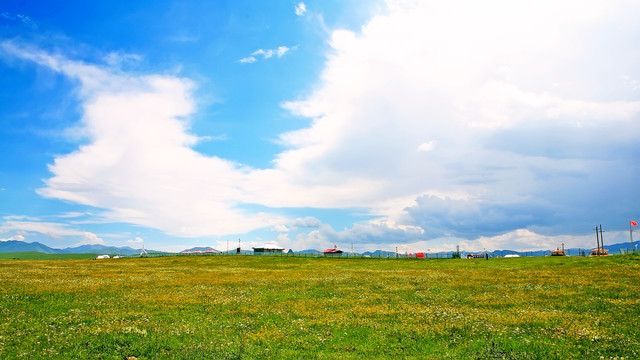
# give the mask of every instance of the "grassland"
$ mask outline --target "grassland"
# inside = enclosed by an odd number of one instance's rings
[[[500,359],[609,359],[640,358],[640,257],[628,255],[603,258],[529,258],[478,260],[338,259],[234,256],[142,258],[99,260],[0,260],[0,358],[22,358],[179,359],[302,358],[306,359],[421,358]]]
[[[50,254],[32,251],[28,252],[18,252],[0,253],[0,260],[4,259],[25,260],[51,260],[74,259],[91,259],[95,258],[99,254],[87,254],[83,253],[77,254]]]

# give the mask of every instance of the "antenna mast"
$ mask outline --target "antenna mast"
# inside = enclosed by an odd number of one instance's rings
[[[148,254],[144,247],[144,242],[142,245],[141,251],[139,256],[142,257],[146,255],[148,255]]]

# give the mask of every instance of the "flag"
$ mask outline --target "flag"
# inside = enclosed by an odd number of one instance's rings
[[[630,225],[633,226],[638,226],[638,223],[635,221],[630,221]]]

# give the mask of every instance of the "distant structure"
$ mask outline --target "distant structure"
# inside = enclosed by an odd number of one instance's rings
[[[567,256],[565,250],[563,249],[558,248],[555,250],[551,251],[551,256]]]
[[[252,248],[254,252],[255,255],[272,254],[279,254],[283,253],[285,249],[273,243],[267,243],[262,247],[254,247]]]
[[[591,250],[591,255],[589,256],[608,256],[608,250],[603,248],[598,248],[600,249],[595,249]]]
[[[139,256],[142,257],[148,255],[148,254],[144,247],[144,242],[142,245],[141,251]]]
[[[207,249],[203,251],[204,250],[195,249],[197,250],[185,250],[180,253],[180,254],[187,255],[204,255],[215,254],[218,252],[212,249]]]
[[[608,251],[604,248],[604,242],[602,226],[601,224],[598,229],[597,225],[595,228],[597,243],[597,248],[591,251],[591,256],[603,256],[608,255]]]
[[[334,248],[324,250],[323,253],[324,256],[342,256],[343,252],[343,251],[337,248],[337,245],[334,245]]]

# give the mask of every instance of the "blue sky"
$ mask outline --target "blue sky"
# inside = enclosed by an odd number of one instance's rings
[[[90,243],[176,251],[196,245],[222,249],[241,238],[244,248],[272,242],[298,250],[331,247],[412,251],[466,249],[543,249],[561,246],[592,247],[592,228],[599,223],[607,230],[605,242],[627,241],[629,220],[639,220],[640,60],[640,5],[633,1],[545,1],[526,4],[509,1],[350,1],[172,1],[111,3],[69,2],[62,6],[46,2],[6,2],[0,5],[0,144],[0,240],[39,241],[55,248]]]

